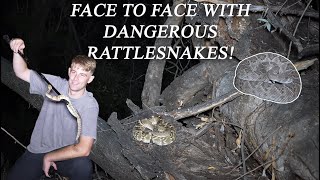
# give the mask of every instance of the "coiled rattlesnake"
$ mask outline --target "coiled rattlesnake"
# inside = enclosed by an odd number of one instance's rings
[[[161,117],[157,116],[151,116],[150,118],[146,118],[138,121],[138,123],[134,126],[133,131],[133,138],[138,141],[141,141],[145,143],[151,143],[151,141],[155,144],[159,145],[160,146],[171,144],[175,139],[176,132],[174,127],[169,123],[165,122]]]

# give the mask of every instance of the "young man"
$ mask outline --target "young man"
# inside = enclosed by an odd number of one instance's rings
[[[75,57],[72,61],[71,66],[68,70],[69,80],[63,79],[56,76],[46,74],[45,76],[49,81],[60,93],[69,97],[73,106],[77,109],[82,121],[82,130],[78,143],[76,140],[77,128],[77,124],[76,120],[68,110],[65,103],[53,101],[44,96],[48,89],[48,85],[35,71],[28,69],[27,65],[18,53],[19,50],[23,53],[25,46],[24,41],[20,39],[15,39],[10,41],[10,46],[13,51],[13,68],[17,77],[30,83],[30,93],[35,94],[41,94],[44,98],[44,102],[34,128],[31,139],[26,151],[15,163],[8,175],[8,180],[19,180],[23,179],[28,180],[38,179],[44,174],[49,177],[48,171],[52,165],[61,175],[66,176],[74,180],[87,180],[91,179],[92,171],[92,162],[88,157],[96,137],[96,130],[99,107],[97,102],[91,93],[86,90],[87,84],[91,82],[94,78],[93,74],[96,67],[96,61],[89,57],[80,55]]]

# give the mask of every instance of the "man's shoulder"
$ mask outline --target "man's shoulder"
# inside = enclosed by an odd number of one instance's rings
[[[57,89],[60,93],[64,93],[65,91],[65,89],[68,83],[66,79],[59,76],[48,74],[43,74],[45,73],[40,74],[33,70],[30,70],[30,92],[33,93],[39,94],[43,94],[46,90],[47,85],[48,85],[46,81],[50,82],[51,85]]]
[[[91,92],[87,91],[86,94],[86,96],[84,100],[87,106],[90,107],[95,107],[99,108],[99,105],[97,101]]]

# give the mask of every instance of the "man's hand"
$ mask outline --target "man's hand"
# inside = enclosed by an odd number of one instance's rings
[[[53,166],[54,169],[57,170],[57,164],[56,166],[55,162],[49,160],[48,158],[49,157],[45,155],[43,159],[43,170],[46,176],[49,177],[50,177],[49,172],[50,167]]]
[[[16,76],[21,79],[27,82],[30,82],[30,70],[27,66],[26,62],[24,60],[21,56],[20,53],[18,54],[19,50],[23,55],[23,51],[25,47],[24,41],[21,39],[17,38],[10,40],[10,47],[14,53],[13,54],[13,68]]]
[[[14,38],[16,39],[12,39],[10,42],[10,48],[11,48],[13,52],[18,53],[18,51],[21,51],[23,54],[23,50],[25,47],[25,45],[23,40],[18,38]]]
[[[80,139],[78,144],[70,145],[50,152],[45,155],[43,159],[43,170],[45,174],[45,175],[49,177],[49,172],[50,166],[53,166],[56,171],[57,169],[57,165],[53,162],[57,161],[61,161],[74,158],[87,156],[89,155],[94,142],[94,140],[92,137],[84,136],[80,136]]]

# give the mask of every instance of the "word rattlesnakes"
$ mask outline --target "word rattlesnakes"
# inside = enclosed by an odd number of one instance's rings
[[[69,98],[70,97],[68,97],[64,95],[60,95],[56,96],[50,95],[50,91],[52,90],[52,87],[49,83],[48,88],[48,89],[45,95],[51,100],[56,101],[60,101],[64,100],[68,103],[66,105],[70,113],[76,118],[77,124],[77,131],[76,140],[78,141],[79,138],[81,133],[81,121],[82,121],[80,116],[78,112],[73,106]]]
[[[176,132],[174,127],[169,123],[165,122],[161,117],[157,116],[151,116],[150,118],[146,118],[138,121],[138,123],[134,126],[133,131],[133,136],[135,140],[144,142],[145,143],[150,143],[151,141],[155,144],[162,146],[167,145],[172,143],[175,139]]]

